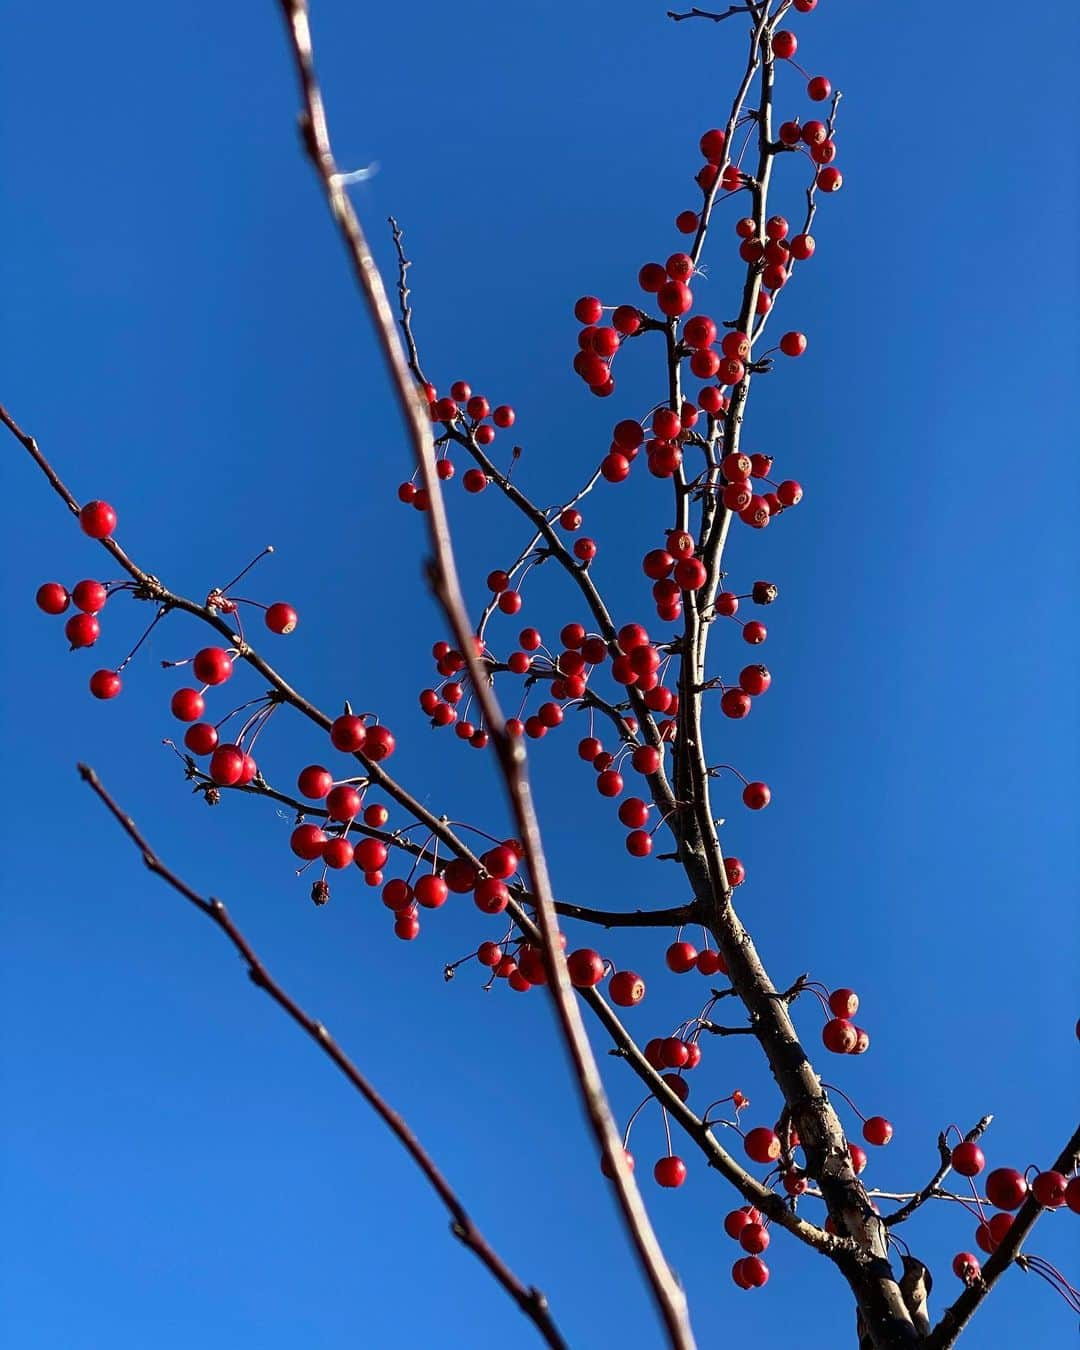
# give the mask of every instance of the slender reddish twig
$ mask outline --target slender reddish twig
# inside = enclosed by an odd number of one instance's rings
[[[79,764],[79,773],[140,851],[146,867],[216,924],[224,933],[245,962],[252,982],[266,993],[319,1046],[395,1135],[428,1181],[451,1216],[451,1233],[474,1253],[535,1326],[551,1350],[567,1350],[567,1344],[553,1321],[546,1298],[537,1288],[525,1286],[489,1244],[450,1185],[409,1125],[386,1101],[339,1046],[324,1025],[305,1011],[272,977],[220,899],[200,895],[162,862],[135,824],[110,795],[92,768]]]

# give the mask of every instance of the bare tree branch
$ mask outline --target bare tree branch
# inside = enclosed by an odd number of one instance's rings
[[[570,980],[559,940],[559,929],[528,780],[524,747],[507,733],[503,716],[478,658],[460,590],[436,464],[430,424],[398,334],[383,282],[334,160],[321,93],[316,76],[306,0],[280,0],[304,103],[301,122],[305,143],[362,290],[386,362],[431,505],[426,513],[434,555],[429,571],[433,592],[441,603],[465,660],[500,766],[523,847],[532,886],[551,992],[586,1113],[611,1173],[627,1227],[673,1347],[689,1350],[694,1346],[685,1296],[664,1258],[625,1156]]]
[[[451,1216],[451,1233],[473,1252],[534,1325],[551,1350],[567,1350],[567,1344],[552,1318],[546,1298],[538,1289],[524,1285],[489,1244],[450,1185],[409,1125],[386,1101],[339,1046],[324,1025],[305,1011],[272,977],[230,915],[222,900],[200,895],[162,862],[133,822],[109,794],[92,768],[79,764],[79,773],[138,848],[146,867],[222,930],[246,964],[249,977],[315,1042],[379,1116],[407,1151]]]

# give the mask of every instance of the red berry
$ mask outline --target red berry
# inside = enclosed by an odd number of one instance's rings
[[[355,863],[364,872],[369,874],[377,872],[385,865],[389,856],[387,846],[379,839],[367,837],[362,839],[355,845]]]
[[[751,698],[743,689],[730,688],[725,691],[721,698],[721,710],[728,718],[739,719],[746,717],[751,709]]]
[[[807,340],[805,335],[799,332],[793,331],[785,334],[781,337],[779,345],[782,352],[789,357],[799,357],[807,350]]]
[[[668,968],[675,973],[684,974],[695,968],[698,956],[696,948],[690,943],[686,941],[675,941],[666,949],[665,960]]]
[[[614,974],[609,983],[609,993],[612,1000],[616,1005],[626,1007],[635,1006],[641,1002],[645,994],[645,984],[641,977],[634,972],[627,970],[623,970]]]
[[[971,1177],[980,1174],[985,1166],[985,1159],[982,1149],[973,1141],[964,1141],[953,1148],[951,1157],[952,1167],[960,1176]]]
[[[893,1126],[887,1119],[881,1116],[873,1116],[865,1120],[862,1131],[864,1139],[873,1146],[882,1146],[887,1145],[893,1136]]]
[[[774,56],[778,59],[791,59],[797,51],[797,38],[793,32],[786,30],[781,30],[774,33],[771,42],[771,49]]]
[[[104,700],[112,699],[120,693],[122,686],[121,678],[117,672],[105,669],[94,672],[89,681],[90,692],[94,697]]]
[[[210,754],[218,746],[219,736],[217,729],[212,725],[207,723],[197,722],[187,728],[184,737],[184,744],[191,753],[197,756],[204,756]]]
[[[92,538],[100,540],[110,537],[117,526],[117,514],[113,507],[106,502],[94,500],[83,506],[79,513],[79,521],[83,532]]]
[[[791,253],[793,258],[801,261],[809,259],[815,252],[816,244],[814,238],[808,234],[802,233],[791,239]]]
[[[349,784],[338,784],[329,791],[326,800],[326,809],[331,819],[346,822],[353,820],[359,815],[362,805],[362,799],[359,792]]]
[[[367,734],[364,746],[365,757],[374,762],[380,762],[392,755],[396,746],[396,739],[390,730],[383,725],[376,725],[367,729]]]
[[[860,1006],[858,996],[855,991],[847,988],[833,990],[828,999],[830,1009],[837,1018],[852,1019]]]
[[[807,88],[808,95],[812,101],[826,101],[830,96],[832,91],[830,82],[825,76],[815,76],[809,80]]]
[[[173,716],[182,722],[196,722],[203,714],[205,707],[204,699],[197,690],[189,688],[182,688],[175,691],[171,700],[171,709]]]
[[[1065,1202],[1068,1208],[1075,1213],[1080,1214],[1080,1176],[1074,1176],[1067,1184],[1065,1196]]]
[[[853,1169],[856,1175],[861,1174],[868,1162],[868,1157],[865,1151],[859,1145],[849,1142],[848,1147],[849,1155],[851,1159]]]
[[[51,615],[58,615],[66,611],[70,602],[68,591],[58,582],[49,582],[39,587],[36,596],[37,606],[44,612]]]
[[[746,1252],[757,1255],[764,1251],[768,1248],[770,1240],[769,1232],[762,1224],[750,1222],[743,1226],[739,1235],[739,1243]]]
[[[657,296],[657,302],[661,312],[670,317],[677,317],[685,313],[693,306],[693,296],[688,286],[679,281],[667,280],[659,289]]]
[[[985,1184],[987,1197],[991,1204],[1000,1209],[1010,1211],[1019,1208],[1027,1194],[1028,1186],[1024,1176],[1013,1168],[999,1168],[992,1171],[987,1175]]]
[[[725,149],[726,137],[724,130],[720,129],[710,129],[701,136],[699,144],[702,155],[708,163],[718,165],[723,162]]]
[[[443,878],[433,873],[429,873],[421,876],[417,881],[414,888],[416,901],[421,905],[427,908],[437,908],[443,905],[448,897],[449,889]]]
[[[298,615],[293,607],[283,602],[276,602],[267,609],[265,615],[265,622],[268,629],[272,632],[279,635],[286,635],[294,631],[298,622]]]
[[[1044,1208],[1059,1208],[1065,1204],[1068,1178],[1058,1171],[1051,1170],[1038,1173],[1031,1183],[1031,1191],[1037,1203]]]
[[[225,744],[218,746],[211,756],[209,767],[209,775],[215,783],[221,786],[234,786],[240,783],[245,774],[245,755],[236,744]]]
[[[745,805],[751,810],[760,810],[768,806],[771,800],[771,791],[765,783],[758,781],[747,783],[743,790],[742,798]]]
[[[298,776],[298,789],[302,795],[313,800],[320,800],[326,797],[333,786],[333,776],[328,769],[316,765],[312,765],[303,769]]]
[[[567,958],[568,973],[572,984],[578,988],[592,988],[600,982],[604,975],[604,962],[600,954],[591,949],[577,949],[569,954]]]
[[[775,1131],[767,1127],[755,1127],[748,1132],[744,1139],[744,1148],[747,1154],[753,1161],[764,1164],[774,1162],[781,1154],[781,1141]]]
[[[345,868],[353,861],[354,853],[353,844],[345,837],[338,836],[327,839],[322,851],[322,859],[328,867],[337,870]]]
[[[843,183],[843,177],[840,171],[832,166],[820,168],[816,178],[816,184],[822,191],[831,193],[839,190]]]
[[[742,691],[753,697],[759,696],[768,690],[771,684],[771,675],[767,668],[762,665],[753,665],[745,668],[740,672],[739,681],[739,686]]]
[[[95,616],[81,612],[71,615],[65,625],[65,635],[72,650],[92,646],[97,640],[100,635],[100,624]]]
[[[337,750],[347,753],[353,753],[361,749],[365,744],[368,732],[362,719],[350,714],[343,714],[334,720],[329,733],[331,742]]]
[[[833,1018],[825,1023],[822,1033],[822,1040],[825,1047],[833,1053],[840,1054],[849,1054],[854,1051],[857,1040],[857,1032],[853,1023],[843,1018]]]
[[[574,306],[574,314],[576,319],[583,324],[590,325],[598,323],[603,314],[603,305],[598,297],[586,296],[579,299]]]
[[[759,621],[749,621],[743,625],[742,632],[743,640],[752,645],[759,645],[767,639],[767,626]]]
[[[486,474],[478,468],[470,468],[463,474],[462,483],[465,490],[472,494],[478,494],[486,488],[488,480]]]
[[[312,861],[321,856],[326,840],[324,831],[313,824],[301,824],[293,830],[290,839],[290,846],[294,854],[307,861]]]
[[[689,235],[694,234],[698,227],[699,222],[699,218],[697,213],[691,210],[684,210],[677,215],[675,219],[675,225],[677,230],[681,233]]]
[[[107,590],[102,583],[92,580],[83,580],[76,584],[72,592],[71,598],[76,608],[86,613],[96,614],[102,610],[107,600]]]
[[[974,1284],[981,1277],[981,1266],[978,1260],[972,1253],[960,1252],[954,1256],[952,1263],[952,1269],[955,1275],[968,1285]]]
[[[198,680],[204,684],[214,686],[222,684],[231,677],[233,669],[233,660],[223,648],[209,647],[199,651],[193,659],[192,668]]]
[[[667,1188],[678,1188],[686,1181],[687,1169],[685,1164],[681,1158],[672,1155],[660,1158],[654,1166],[654,1178],[660,1186]]]

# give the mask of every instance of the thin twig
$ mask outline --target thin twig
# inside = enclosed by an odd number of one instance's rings
[[[250,980],[267,994],[315,1042],[379,1116],[407,1151],[451,1215],[451,1233],[474,1253],[535,1326],[551,1350],[567,1350],[567,1344],[553,1321],[545,1296],[537,1289],[525,1286],[488,1243],[453,1189],[403,1117],[393,1109],[338,1045],[324,1025],[305,1011],[272,977],[220,899],[200,895],[162,862],[132,820],[109,794],[92,768],[79,764],[79,773],[139,850],[147,868],[217,925],[224,933],[245,962]]]

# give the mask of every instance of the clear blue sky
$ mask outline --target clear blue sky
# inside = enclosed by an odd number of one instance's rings
[[[740,902],[777,982],[802,972],[861,989],[872,1053],[829,1070],[866,1110],[891,1116],[897,1138],[874,1158],[869,1183],[903,1189],[930,1176],[939,1128],[993,1111],[992,1163],[1046,1163],[1066,1138],[1076,1097],[1074,1003],[1077,475],[1065,399],[1076,356],[1075,182],[1069,176],[1077,20],[996,1],[950,16],[933,0],[898,7],[825,0],[799,27],[806,63],[843,88],[840,195],[822,205],[817,256],[782,299],[811,352],[755,388],[748,438],[806,484],[806,504],[762,537],[735,535],[734,576],[780,583],[767,651],[775,688],[750,723],[715,728],[714,747],[773,784],[775,804],[759,818],[722,801],[730,845],[752,870]],[[374,893],[346,885],[317,913],[292,873],[284,820],[244,799],[208,813],[161,746],[173,678],[156,667],[193,650],[197,635],[179,619],[156,635],[116,704],[91,702],[87,674],[126,651],[144,611],[111,603],[99,660],[65,652],[58,625],[32,609],[37,583],[95,574],[100,561],[13,443],[4,443],[2,563],[5,792],[0,1338],[15,1350],[203,1350],[531,1345],[531,1333],[474,1261],[447,1237],[444,1216],[375,1119],[251,985],[214,932],[151,879],[75,777],[75,759],[89,759],[191,881],[228,899],[274,970],[331,1028],[417,1126],[515,1268],[546,1290],[576,1350],[660,1342],[569,1092],[545,1000],[441,982],[441,965],[492,931],[467,903],[447,906],[412,947],[394,941]],[[477,755],[426,730],[415,702],[439,628],[418,578],[419,518],[392,501],[408,455],[325,209],[296,145],[296,96],[275,4],[185,5],[4,5],[2,398],[40,439],[78,495],[114,501],[127,547],[177,588],[203,593],[272,541],[252,593],[297,604],[301,627],[275,650],[319,701],[375,706],[399,734],[398,770],[436,810],[499,822]],[[727,108],[740,33],[666,22],[662,0],[555,6],[322,4],[314,22],[341,162],[382,166],[356,198],[387,262],[383,218],[394,210],[408,229],[423,357],[442,384],[459,377],[517,407],[523,481],[553,501],[595,464],[611,423],[660,391],[599,405],[570,374],[576,295],[633,300],[638,265],[675,249],[674,212],[692,204],[697,139]],[[727,1275],[735,1247],[718,1229],[732,1196],[689,1152],[691,1182],[678,1194],[646,1189],[667,1250],[688,1284],[702,1350],[751,1335],[760,1350],[788,1345],[796,1312],[812,1350],[852,1344],[852,1310],[838,1276],[779,1236],[766,1291],[740,1295]],[[534,768],[559,891],[598,903],[675,903],[685,893],[663,864],[630,862],[565,734],[541,746]],[[643,475],[588,508],[605,550],[596,574],[629,613],[638,558],[667,513]],[[964,1341],[979,1350],[1066,1343],[1071,1317],[1045,1286],[1013,1274]],[[512,558],[523,532],[492,500],[453,500],[474,598],[487,570]],[[686,1015],[700,987],[661,972],[657,938],[632,936],[608,950],[652,976],[649,1000],[631,1022],[645,1037]],[[764,1122],[778,1102],[750,1046],[709,1045],[696,1103],[741,1087]],[[950,1255],[973,1240],[968,1219],[937,1212],[903,1230],[951,1297]],[[322,753],[321,742],[285,718],[263,757],[279,780]],[[1067,1264],[1077,1249],[1074,1218],[1044,1222],[1031,1247]],[[706,289],[725,313],[735,278],[724,228]],[[581,614],[549,585],[530,612],[551,626]],[[662,1146],[657,1120],[644,1118],[633,1141],[645,1173]],[[634,1083],[608,1060],[612,1096],[623,1117],[637,1100]],[[780,81],[792,112],[807,107],[794,76]],[[798,1019],[813,1044],[819,1021],[807,1005]]]

